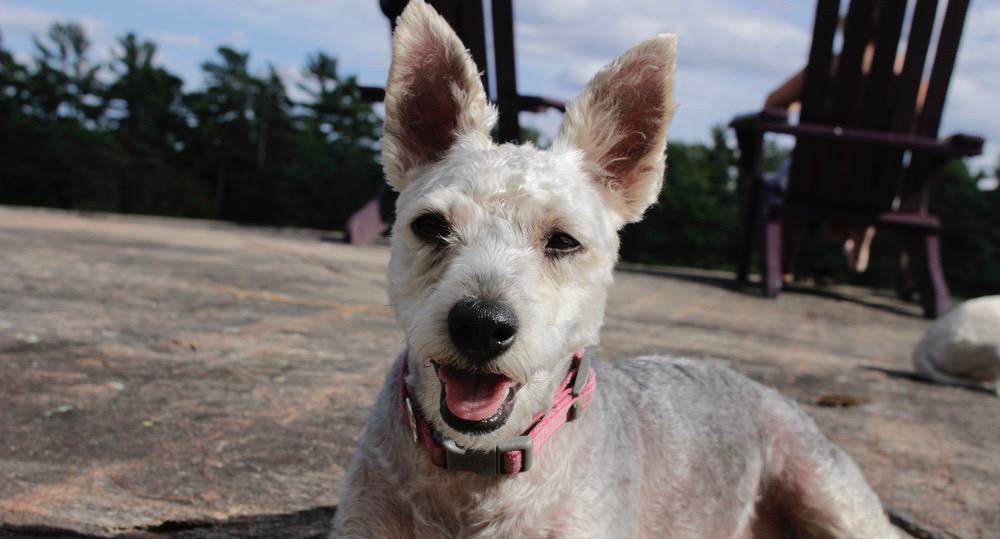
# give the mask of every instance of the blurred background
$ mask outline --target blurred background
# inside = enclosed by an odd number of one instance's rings
[[[386,246],[380,236],[393,211],[381,172],[382,91],[390,63],[390,17],[406,0],[0,0],[0,537],[324,537],[338,500],[339,485],[387,366],[405,343],[385,294]],[[595,357],[610,359],[659,352],[722,362],[794,399],[859,463],[897,525],[917,537],[999,538],[1000,402],[985,385],[933,385],[913,371],[912,353],[933,318],[964,299],[1000,292],[1000,0],[553,0],[432,0],[469,46],[501,111],[496,138],[550,145],[561,120],[560,106],[577,95],[597,70],[643,38],[665,31],[680,34],[676,112],[670,133],[667,178],[657,206],[622,232],[622,257]],[[784,252],[770,216],[794,211],[796,188],[829,198],[817,209],[856,219],[861,195],[887,194],[861,224],[878,224],[867,272],[854,272],[845,261],[845,234],[830,227],[802,225],[794,276],[774,262]],[[829,97],[810,100],[807,87],[785,100],[792,124],[762,108],[771,92],[804,71],[816,26],[827,49],[809,65]],[[757,236],[765,278],[753,282],[789,292],[768,300],[733,279],[743,245],[748,253]],[[765,123],[802,136],[770,135],[758,146]],[[759,111],[739,127],[740,155],[731,119]],[[820,103],[827,125],[810,119],[810,104]],[[928,50],[927,62],[896,60]],[[854,118],[832,118],[838,105]]]
[[[0,204],[215,219],[272,226],[342,230],[348,217],[376,194],[381,183],[379,160],[380,106],[363,100],[358,86],[383,86],[390,58],[390,26],[377,1],[252,0],[244,2],[173,0],[79,2],[0,0]],[[659,204],[644,222],[624,231],[623,256],[628,261],[732,270],[738,235],[735,140],[723,126],[736,114],[759,109],[767,94],[806,63],[815,4],[795,0],[674,2],[565,0],[554,2],[518,2],[513,14],[519,91],[569,101],[599,68],[641,37],[672,30],[681,35],[677,115],[671,132],[668,179]],[[986,137],[983,156],[951,164],[931,199],[931,211],[942,218],[943,263],[954,295],[969,297],[1000,291],[1000,193],[997,189],[1000,123],[1000,0],[972,2],[940,133],[964,132]],[[897,271],[898,248],[891,233],[877,236],[869,271],[855,275],[844,265],[840,246],[819,236],[804,244],[796,270],[798,279],[890,287]],[[557,131],[561,113],[552,109],[540,114],[521,112],[522,137],[545,147]],[[764,168],[772,170],[785,160],[793,143],[778,137],[769,139]]]

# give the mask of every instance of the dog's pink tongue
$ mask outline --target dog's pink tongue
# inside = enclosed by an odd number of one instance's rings
[[[502,407],[513,381],[505,376],[497,374],[480,373],[458,369],[446,366],[441,366],[438,371],[439,378],[445,385],[445,395],[446,403],[450,411],[459,418],[471,421],[480,421],[496,414]]]

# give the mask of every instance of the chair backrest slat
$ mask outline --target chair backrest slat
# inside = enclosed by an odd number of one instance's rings
[[[489,89],[489,80],[487,71],[487,59],[482,0],[430,0],[430,3],[435,9],[451,26],[467,48],[480,71],[481,79],[485,88]]]
[[[895,90],[895,103],[890,121],[889,130],[893,132],[909,132],[913,129],[917,100],[919,93],[938,4],[938,0],[917,0],[910,27],[908,40],[904,58],[903,68],[897,80]]]
[[[829,118],[829,96],[832,83],[833,49],[839,16],[840,0],[819,0],[813,30],[813,40],[810,48],[809,61],[806,67],[801,107],[800,120],[804,122],[825,123]],[[822,183],[823,157],[819,145],[808,141],[799,141],[793,151],[790,173],[789,198],[808,201],[814,199],[814,187]]]
[[[519,111],[515,63],[515,50],[513,30],[513,11],[512,0],[492,0],[493,39],[494,43],[494,59],[497,84],[497,92],[496,99],[499,109],[499,119],[497,129],[497,138],[502,142],[515,141],[520,138],[518,118]]]
[[[818,0],[812,43],[805,75],[800,121],[890,133],[910,133],[936,138],[970,0],[947,0],[935,50],[930,47],[941,0],[850,0],[842,26],[842,44],[839,51],[834,50],[841,2],[837,0]],[[794,151],[786,201],[791,204],[825,207],[850,212],[868,213],[892,210],[895,199],[926,187],[912,185],[914,176],[909,174],[902,180],[904,152],[856,143],[807,140],[799,138]],[[934,58],[929,77],[924,80],[925,68],[931,53]],[[903,33],[909,5],[912,9],[908,33]],[[922,86],[926,86],[926,94],[921,104]],[[897,60],[898,54],[903,54],[902,67]]]
[[[927,94],[918,125],[917,133],[924,136],[936,137],[938,132],[943,108],[957,53],[967,11],[969,0],[950,0],[946,9],[938,41],[938,45],[928,84]]]
[[[895,76],[896,58],[908,0],[881,0],[871,15],[872,20],[865,47],[870,49],[865,55],[860,93],[859,104],[849,125],[865,129],[884,130],[887,126]],[[844,144],[842,150],[846,158],[841,160],[839,176],[852,175],[851,181],[841,182],[840,205],[862,211],[877,211],[885,209],[889,203],[878,184],[877,168],[882,156],[878,148],[857,144]]]
[[[928,83],[927,94],[917,123],[916,134],[924,136],[937,137],[947,92],[953,70],[968,6],[970,0],[950,0],[946,8],[938,40],[938,45]],[[927,176],[927,171],[930,167],[930,157],[925,155],[914,155],[910,167],[905,173],[899,193],[901,207],[908,210],[923,213],[927,212],[930,190],[930,180]]]
[[[909,133],[914,130],[917,113],[917,102],[939,0],[917,0],[912,16],[902,69],[895,83],[894,101],[888,127],[888,132],[899,133]],[[891,207],[900,189],[904,151],[896,149],[885,149],[882,153],[875,179],[875,197]]]
[[[831,123],[840,126],[851,126],[851,120],[856,114],[856,101],[860,96],[860,89],[863,82],[863,60],[871,31],[874,0],[853,0],[849,6],[843,33],[843,45],[835,63],[832,103]]]
[[[490,86],[489,82],[487,56],[487,47],[485,35],[483,4],[481,0],[467,1],[461,1],[459,14],[462,33],[461,38],[468,48],[476,64],[480,71],[483,84],[488,94]]]
[[[833,58],[833,45],[838,22],[840,0],[819,0],[818,4],[813,33],[814,37],[809,54],[809,60],[805,72],[805,78],[800,117],[803,122],[822,122],[827,120],[828,115],[827,106],[830,89]]]
[[[907,0],[883,0],[879,5],[877,20],[871,30],[875,34],[869,36],[868,41],[874,45],[870,69],[864,80],[863,94],[864,98],[857,110],[858,116],[852,125],[870,129],[884,129],[887,122],[887,106],[891,98],[891,86],[894,80],[897,52],[906,9]]]
[[[832,74],[833,78],[831,90],[829,123],[843,127],[853,127],[853,119],[857,117],[858,102],[865,79],[864,74],[866,49],[872,30],[872,16],[875,0],[852,0],[848,7],[842,33],[843,37],[841,50],[834,61]],[[850,146],[839,143],[819,145],[817,159],[822,168],[816,174],[810,193],[810,204],[820,203],[825,206],[840,206],[843,200],[849,197],[852,188],[837,179],[842,178]]]

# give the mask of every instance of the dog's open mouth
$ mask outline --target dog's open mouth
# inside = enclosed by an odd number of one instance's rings
[[[505,423],[513,408],[516,392],[521,386],[505,375],[462,369],[451,366],[434,364],[441,384],[440,411],[445,422],[456,430],[469,433],[487,433],[497,429]]]

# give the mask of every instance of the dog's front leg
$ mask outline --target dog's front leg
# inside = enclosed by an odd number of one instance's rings
[[[351,467],[335,518],[332,532],[328,539],[368,538],[379,539],[392,539],[413,537],[412,518],[409,525],[404,525],[405,511],[395,496],[385,488],[376,471],[371,469],[370,463],[362,455],[358,455]]]
[[[395,413],[400,407],[398,386],[399,368],[398,363],[387,375],[382,389],[367,420],[359,445],[349,467],[343,486],[330,538],[368,538],[389,539],[413,537],[413,519],[408,505],[401,501],[399,480],[401,463],[393,449],[411,442],[400,434],[399,418]]]

